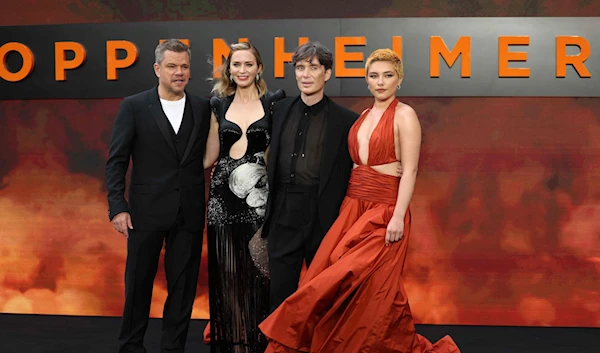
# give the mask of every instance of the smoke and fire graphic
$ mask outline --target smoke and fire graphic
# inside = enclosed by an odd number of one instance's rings
[[[419,323],[497,325],[584,326],[600,327],[600,99],[584,98],[412,98],[403,100],[414,107],[420,118],[424,133],[418,181],[411,206],[413,223],[409,257],[403,274],[414,314]],[[123,276],[127,242],[108,222],[104,169],[113,122],[120,100],[99,100],[0,101],[0,312],[10,313],[121,316],[124,297]],[[194,318],[208,318],[206,249],[204,245],[198,294],[193,314]],[[160,318],[167,292],[161,263],[155,284],[151,315]],[[371,99],[334,98],[357,113],[371,104]]]

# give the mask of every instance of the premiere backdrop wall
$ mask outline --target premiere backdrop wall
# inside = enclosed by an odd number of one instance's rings
[[[412,204],[414,228],[405,275],[414,313],[419,323],[513,325],[600,326],[600,179],[600,99],[571,97],[403,97],[400,90],[400,99],[414,107],[422,122],[424,138],[419,177]],[[43,99],[0,100],[0,312],[12,313],[120,316],[122,308],[125,240],[108,224],[104,172],[111,127],[121,99]],[[380,2],[376,4],[306,1],[297,6],[277,1],[262,2],[260,6],[240,1],[200,2],[144,1],[134,4],[127,1],[63,1],[51,6],[41,2],[26,0],[4,6],[0,18],[0,26],[77,23],[237,19],[428,16],[600,16],[600,1],[582,1],[573,6],[557,7],[553,1],[455,1]],[[206,258],[205,247],[198,294],[193,317],[208,318]],[[159,317],[166,294],[164,275],[160,266],[155,286],[152,316]],[[334,97],[341,104],[359,113],[371,103],[371,98]]]
[[[362,96],[366,94],[364,62],[370,53],[379,48],[390,47],[402,57],[405,69],[403,97],[521,96],[596,97],[600,94],[600,51],[600,37],[597,30],[600,20],[594,17],[580,18],[488,18],[380,18],[261,20],[179,21],[108,24],[82,24],[0,27],[0,36],[5,42],[0,47],[0,99],[119,98],[134,94],[156,83],[156,77],[147,73],[154,63],[154,48],[164,38],[178,38],[190,44],[192,49],[190,89],[202,95],[210,95],[211,83],[206,79],[216,74],[229,51],[227,43],[250,40],[260,51],[265,66],[262,76],[268,84],[289,91],[297,90],[291,59],[297,45],[314,39],[332,49],[334,60],[332,75],[324,91],[331,96]]]

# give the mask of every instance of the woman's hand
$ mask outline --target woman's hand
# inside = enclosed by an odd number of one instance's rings
[[[385,245],[389,247],[390,243],[396,242],[402,239],[404,231],[404,219],[396,216],[393,216],[388,225],[386,230]]]

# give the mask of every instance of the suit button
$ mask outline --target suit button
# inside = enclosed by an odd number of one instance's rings
[[[175,188],[175,191],[179,192],[180,190],[180,188]]]

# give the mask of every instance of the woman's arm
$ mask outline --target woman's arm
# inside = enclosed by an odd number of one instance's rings
[[[397,132],[395,136],[396,151],[399,151],[402,168],[402,176],[400,180],[398,194],[394,212],[387,229],[386,240],[386,245],[401,239],[404,231],[404,218],[412,197],[416,181],[420,151],[421,141],[421,127],[416,113],[411,107],[404,105],[396,110],[394,122]]]

